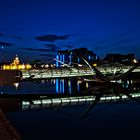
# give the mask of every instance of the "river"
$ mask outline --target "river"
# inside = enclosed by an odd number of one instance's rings
[[[129,99],[124,101],[124,100],[117,102],[106,102],[98,103],[93,107],[85,118],[81,120],[80,116],[89,108],[90,104],[77,104],[68,106],[64,106],[60,107],[26,110],[23,111],[21,110],[13,112],[7,112],[6,116],[17,130],[23,139],[24,140],[50,140],[57,139],[55,140],[62,139],[86,139],[84,140],[91,139],[97,140],[100,139],[106,140],[119,139],[117,140],[124,139],[130,139],[132,140],[139,139],[140,122],[139,117],[140,119],[140,104],[136,101]],[[23,82],[18,85],[17,84],[4,86],[1,86],[1,94],[16,95],[14,94],[20,95],[37,94],[59,94],[68,95],[73,94],[71,95],[79,96],[83,91],[87,91],[91,86],[91,82],[84,82],[80,79],[53,79],[51,80],[29,81]],[[139,91],[140,84],[132,81],[126,81],[122,86],[128,88],[136,92],[140,92]]]

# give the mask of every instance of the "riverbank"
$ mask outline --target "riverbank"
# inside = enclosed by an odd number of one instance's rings
[[[21,140],[21,137],[16,130],[7,119],[5,115],[1,109],[0,110],[0,140]]]

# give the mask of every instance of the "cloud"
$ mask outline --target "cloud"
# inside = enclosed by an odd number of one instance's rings
[[[40,49],[28,48],[22,48],[22,49],[30,51],[35,51],[46,52],[49,50],[45,49]]]
[[[56,45],[54,44],[44,44],[44,46],[49,47],[56,47]]]
[[[54,52],[52,53],[57,52],[58,52],[58,49],[54,48],[49,48],[51,49],[47,49],[47,52]]]
[[[21,36],[15,35],[11,35],[0,33],[0,37],[13,38],[14,39],[21,40],[23,38]]]
[[[44,49],[44,48],[39,49],[31,48],[21,48],[21,49],[29,51],[34,51],[43,52],[47,52],[56,53],[58,50],[55,48]]]
[[[55,57],[55,55],[51,54],[40,54],[40,56],[49,57]]]
[[[14,45],[16,44],[8,42],[0,41],[0,46],[5,46],[9,47]]]
[[[52,51],[56,52],[61,49],[59,48],[61,47],[59,47],[54,44],[44,44],[44,45],[47,49],[47,50],[51,52]]]
[[[54,42],[58,40],[64,40],[68,39],[69,35],[63,35],[61,36],[53,34],[46,34],[48,35],[44,35],[35,37],[35,39],[39,41],[50,42]]]
[[[52,44],[45,44],[43,45],[53,51],[57,51],[61,49],[61,47],[55,46],[57,45],[50,43]],[[75,48],[73,45],[63,45],[67,48],[70,49]]]
[[[19,40],[22,40],[22,37],[16,35],[12,35],[11,38]]]

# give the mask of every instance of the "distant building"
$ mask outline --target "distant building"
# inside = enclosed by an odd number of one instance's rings
[[[17,55],[16,56],[12,63],[10,64],[6,64],[2,65],[2,69],[5,70],[10,70],[21,69],[19,70],[24,69],[30,69],[33,67],[29,64],[20,64],[20,61]]]
[[[110,53],[112,54],[107,54],[103,60],[104,61],[106,61],[108,63],[117,63],[115,62],[126,65],[131,65],[135,63],[135,58],[134,54],[125,54],[127,55],[119,54],[114,54]]]
[[[83,58],[88,61],[88,62],[92,64],[96,62],[97,58],[96,54],[94,52],[90,51],[86,48],[76,48],[78,49],[68,50],[62,50],[58,51],[57,55],[56,56],[56,67],[63,66],[61,65],[67,64],[72,66],[75,65],[75,66],[82,65],[82,64],[86,65],[83,59],[81,58]]]

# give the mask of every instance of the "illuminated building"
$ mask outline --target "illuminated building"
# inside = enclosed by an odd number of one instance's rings
[[[96,63],[97,59],[97,57],[95,53],[91,51],[90,51],[86,48],[76,48],[78,49],[68,50],[62,50],[58,51],[58,52],[56,56],[56,60],[59,60],[57,61],[56,62],[56,67],[59,67],[65,64],[65,63],[70,65],[73,66],[78,66],[80,65],[81,67],[81,64],[85,65],[85,63],[83,59],[83,58],[89,62],[89,63],[93,65],[94,64]]]
[[[20,64],[20,61],[17,55],[16,56],[12,63],[8,65],[7,64],[2,66],[2,69],[5,70],[16,70],[17,69],[22,70],[26,69],[30,69],[33,67],[29,64]]]

